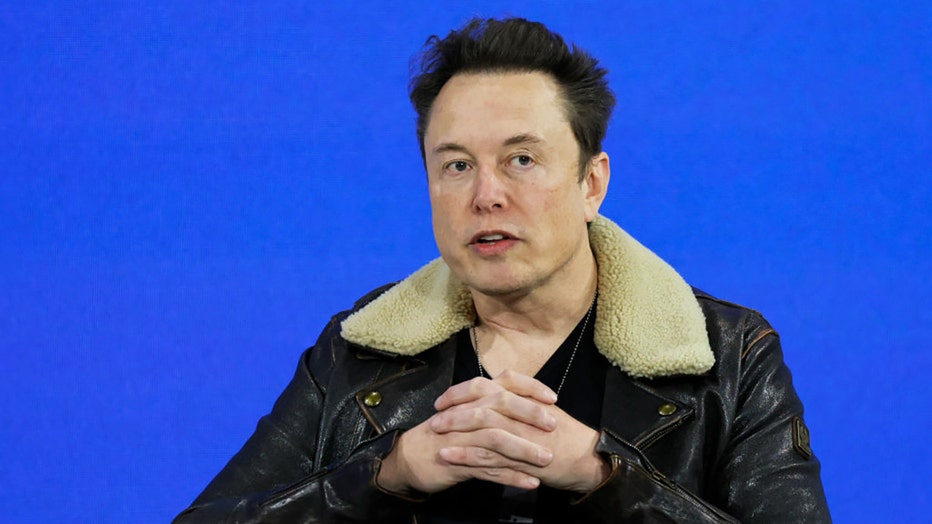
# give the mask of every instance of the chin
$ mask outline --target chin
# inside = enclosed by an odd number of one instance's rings
[[[500,287],[471,287],[472,290],[487,296],[500,298],[512,296],[520,292],[522,288],[514,288],[510,287],[506,288]]]
[[[471,290],[488,296],[499,297],[525,293],[534,286],[535,280],[530,274],[524,274],[520,271],[515,271],[513,267],[502,265],[497,266],[486,264],[477,266],[459,265],[455,266],[447,262],[452,272]]]
[[[503,278],[499,279],[487,278],[480,280],[473,279],[465,281],[467,286],[472,290],[488,296],[499,297],[505,297],[518,294],[524,294],[528,287],[526,282],[522,282],[513,278]]]

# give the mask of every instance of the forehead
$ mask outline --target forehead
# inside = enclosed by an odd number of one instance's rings
[[[549,135],[561,135],[570,130],[558,84],[547,74],[536,72],[509,72],[505,73],[468,73],[455,75],[443,87],[434,102],[425,135],[425,145],[440,142],[459,142],[472,139],[496,140],[519,133],[530,133],[543,135],[546,140]]]

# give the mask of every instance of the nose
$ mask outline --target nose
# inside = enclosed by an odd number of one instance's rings
[[[507,203],[507,190],[505,181],[501,175],[496,169],[489,167],[480,167],[477,172],[474,183],[475,187],[473,206],[476,211],[485,212],[504,208]]]

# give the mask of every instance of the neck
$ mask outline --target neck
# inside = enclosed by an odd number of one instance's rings
[[[506,337],[522,334],[537,338],[557,337],[561,339],[570,333],[592,304],[597,287],[597,265],[590,250],[585,250],[586,255],[551,278],[547,285],[539,286],[530,291],[521,291],[502,296],[491,296],[472,290],[472,296],[477,315],[477,324],[482,330]]]

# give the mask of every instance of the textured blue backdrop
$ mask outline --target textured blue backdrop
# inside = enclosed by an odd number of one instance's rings
[[[290,377],[300,351],[313,342],[329,316],[375,285],[400,278],[435,256],[424,181],[406,95],[408,60],[430,34],[444,33],[473,14],[516,14],[539,19],[590,50],[608,67],[620,102],[605,147],[612,157],[612,187],[603,211],[679,269],[691,283],[717,295],[761,310],[780,331],[823,465],[829,502],[838,522],[912,522],[929,518],[928,455],[932,245],[932,10],[928,2],[469,2],[432,1],[384,3],[189,2],[135,3],[24,2],[0,7],[0,414],[0,513],[4,522],[165,522],[192,499],[243,442]]]

